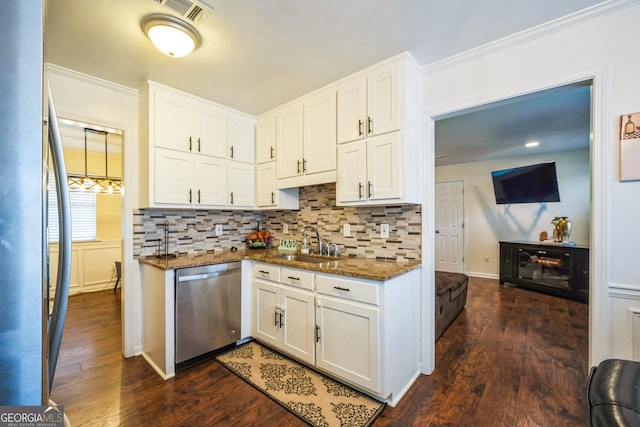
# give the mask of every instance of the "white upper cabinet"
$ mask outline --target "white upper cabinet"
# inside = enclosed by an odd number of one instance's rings
[[[303,174],[312,174],[336,170],[336,95],[335,91],[330,91],[305,100],[303,103],[304,108],[303,123],[303,139],[304,143],[303,152]]]
[[[277,177],[280,179],[296,177],[302,173],[303,149],[303,107],[302,103],[298,103],[278,111],[277,116]]]
[[[336,181],[336,94],[334,90],[329,90],[310,96],[277,111],[277,136],[276,140],[277,154],[277,175],[279,188],[297,187]]]
[[[276,161],[256,165],[256,204],[259,209],[299,209],[299,192],[297,187],[293,188],[281,189],[277,189],[277,182]]]
[[[253,117],[220,105],[150,81],[141,91],[141,139],[149,141],[140,145],[140,206],[147,207],[253,208],[255,204],[255,121]]]
[[[227,182],[228,196],[228,206],[236,208],[253,208],[255,205],[255,165],[237,162],[228,162],[228,178]]]
[[[259,164],[277,160],[276,159],[276,115],[272,113],[257,118],[256,125],[256,163]]]
[[[255,128],[256,122],[254,118],[235,114],[229,114],[228,119],[228,158],[235,161],[250,163],[255,163]]]
[[[338,104],[337,109],[338,131],[338,144],[394,131],[400,129],[400,121],[401,107],[400,102],[401,80],[401,66],[398,62],[380,70],[359,78],[349,81],[338,87]]]
[[[337,90],[338,95],[337,106],[338,158],[336,191],[338,205],[371,205],[393,203],[421,203],[422,168],[420,163],[422,148],[420,110],[420,76],[418,68],[409,55],[404,54],[365,71],[341,84]]]
[[[227,113],[223,108],[206,102],[202,101],[195,103],[195,107],[190,119],[193,121],[193,135],[191,143],[192,147],[192,151],[205,155],[225,158],[227,139]]]
[[[395,198],[401,200],[403,196],[403,175],[400,167],[401,163],[402,151],[399,131],[363,140],[342,144],[338,147],[339,166],[338,168],[337,203],[347,204],[351,202],[364,204],[384,201],[393,202]]]

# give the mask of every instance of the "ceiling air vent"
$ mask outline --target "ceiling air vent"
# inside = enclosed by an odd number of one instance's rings
[[[181,17],[194,23],[201,20],[206,16],[206,12],[211,11],[212,7],[207,6],[199,2],[188,0],[152,0],[156,3],[164,6],[170,9]]]

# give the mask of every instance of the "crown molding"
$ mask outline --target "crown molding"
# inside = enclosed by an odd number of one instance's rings
[[[549,35],[616,12],[640,4],[640,0],[610,0],[573,13],[565,16],[516,33],[486,44],[449,57],[423,66],[422,65],[421,72],[426,73],[471,61],[475,59],[538,39]]]

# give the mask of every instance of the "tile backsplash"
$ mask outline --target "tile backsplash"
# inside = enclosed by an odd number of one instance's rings
[[[421,205],[395,205],[372,207],[335,207],[336,194],[335,183],[300,187],[300,210],[250,211],[208,210],[143,209],[134,212],[134,256],[155,255],[163,250],[163,226],[167,221],[169,232],[169,252],[189,254],[229,249],[233,246],[243,249],[245,236],[261,221],[262,227],[271,230],[277,244],[278,239],[293,239],[301,242],[302,237],[300,231],[303,226],[310,225],[317,228],[321,236],[338,245],[342,255],[401,260],[421,260]],[[388,223],[390,230],[389,238],[380,238],[380,223]],[[351,237],[344,237],[342,232],[344,223],[350,223]],[[215,224],[222,224],[224,234],[215,237]],[[284,224],[288,225],[288,234],[283,233]],[[316,239],[312,236],[311,243],[316,244]]]

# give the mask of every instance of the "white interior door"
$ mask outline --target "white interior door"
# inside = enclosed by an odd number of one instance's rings
[[[436,183],[436,207],[435,220],[436,246],[435,251],[436,255],[435,264],[436,270],[442,271],[457,272],[464,273],[464,183],[461,181],[446,182]]]

